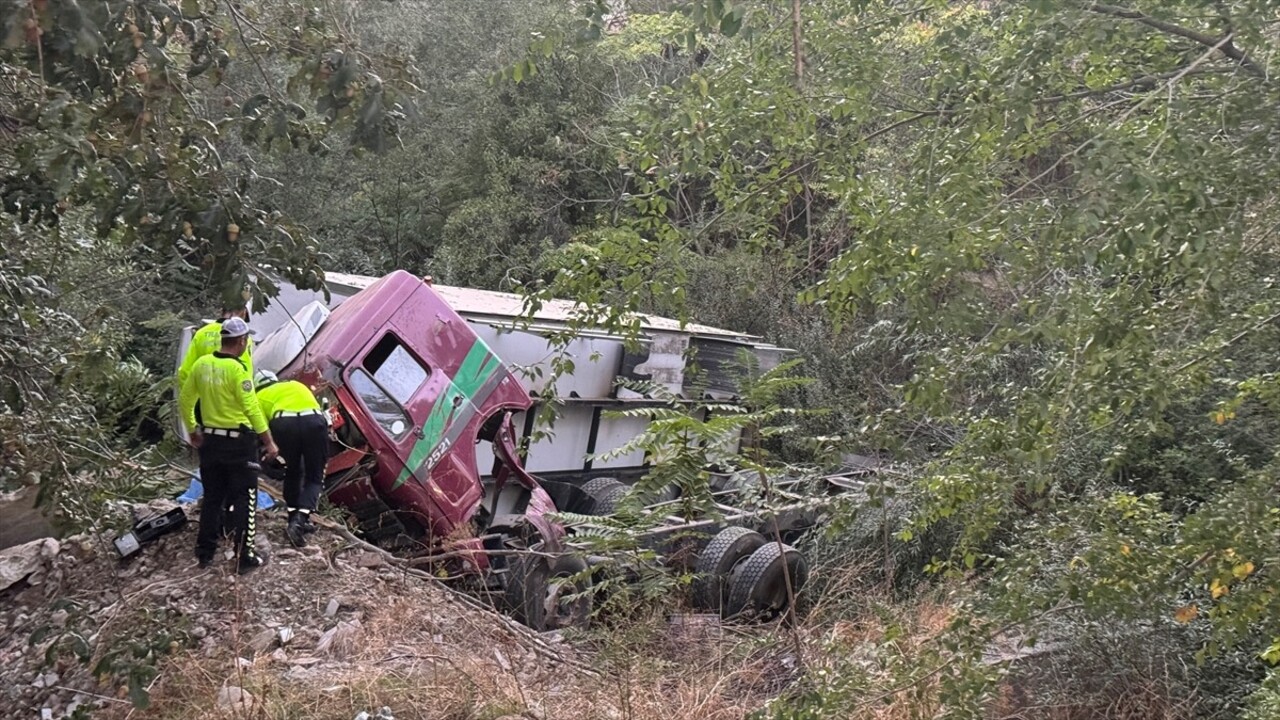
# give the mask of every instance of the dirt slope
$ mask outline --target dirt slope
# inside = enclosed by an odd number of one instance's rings
[[[136,720],[203,717],[353,719],[360,715],[404,718],[737,718],[758,707],[777,689],[774,644],[720,639],[653,643],[653,634],[640,633],[634,652],[609,629],[596,630],[585,639],[570,641],[557,634],[537,636],[488,611],[478,609],[432,581],[412,576],[337,534],[322,530],[307,549],[280,546],[281,520],[263,512],[260,534],[277,542],[268,565],[246,577],[235,576],[230,558],[205,571],[197,569],[192,554],[195,522],[145,548],[140,558],[121,565],[107,537],[79,536],[62,541],[58,554],[41,572],[0,593],[0,717],[83,717]],[[149,691],[150,705],[145,711],[130,702],[130,688]]]

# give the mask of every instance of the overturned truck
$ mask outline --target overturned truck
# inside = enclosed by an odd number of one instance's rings
[[[784,351],[750,336],[653,317],[640,318],[644,339],[638,352],[606,333],[582,333],[567,350],[577,358],[575,372],[556,386],[563,406],[554,436],[527,443],[545,375],[529,369],[549,361],[552,350],[545,334],[562,329],[572,306],[553,302],[518,324],[522,300],[516,295],[438,286],[400,270],[378,279],[330,273],[328,298],[286,286],[270,312],[251,319],[263,339],[255,351],[255,365],[308,384],[327,408],[332,428],[325,492],[330,502],[350,512],[364,537],[390,548],[431,556],[476,587],[501,594],[516,618],[539,630],[583,622],[590,611],[588,560],[572,548],[573,529],[556,522],[558,510],[583,515],[607,515],[646,468],[642,452],[598,459],[644,430],[644,419],[612,417],[603,411],[653,401],[619,387],[618,378],[646,379],[682,396],[690,349],[706,373],[698,392],[731,401],[734,390],[727,367],[744,347],[766,368],[776,363]],[[728,616],[781,612],[807,577],[804,557],[788,545],[767,540],[753,511],[721,503],[714,519],[662,519],[661,504],[651,509],[659,523],[650,540],[659,548],[687,547],[691,530],[704,539],[694,546],[695,603]],[[769,528],[790,534],[814,519],[813,503],[799,502],[774,518]],[[856,479],[847,474],[827,478],[833,491],[850,486]],[[732,496],[733,477],[720,477],[723,498]]]

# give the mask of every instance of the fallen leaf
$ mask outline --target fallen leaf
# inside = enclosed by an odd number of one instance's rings
[[[1229,592],[1228,586],[1220,583],[1218,579],[1215,578],[1210,585],[1211,596],[1215,599],[1219,598]]]
[[[1192,604],[1178,609],[1174,615],[1175,620],[1181,624],[1186,624],[1192,621],[1198,614],[1198,605]]]

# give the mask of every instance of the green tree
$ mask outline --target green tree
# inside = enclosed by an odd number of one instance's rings
[[[634,191],[629,223],[646,253],[711,255],[742,245],[795,273],[803,300],[821,308],[835,327],[872,331],[901,355],[898,387],[875,396],[863,422],[847,429],[854,442],[919,458],[919,508],[902,537],[956,517],[963,521],[956,551],[934,563],[937,571],[991,573],[990,627],[964,619],[965,651],[980,654],[989,629],[1071,609],[1099,619],[1170,619],[1195,597],[1215,641],[1264,650],[1280,630],[1269,622],[1276,579],[1253,571],[1275,555],[1273,449],[1276,418],[1246,402],[1251,424],[1232,433],[1230,410],[1208,411],[1235,398],[1237,384],[1267,383],[1276,321],[1273,142],[1277,93],[1267,65],[1275,50],[1269,3],[1152,1],[1122,6],[1081,2],[898,4],[817,0],[797,3],[692,3],[685,46],[710,48],[706,64],[651,94],[631,126],[616,132]],[[1042,536],[1070,535],[1081,559],[1068,574],[1033,571]],[[624,306],[645,289],[598,272],[583,296]],[[1193,466],[1150,448],[1184,445],[1211,450],[1221,461]],[[949,690],[983,688],[987,673],[956,670]]]
[[[169,337],[140,353],[145,321],[160,332],[173,328],[173,315],[157,308],[184,310],[193,302],[252,300],[259,308],[275,292],[269,275],[282,276],[307,288],[323,283],[316,246],[305,231],[262,200],[253,154],[288,145],[322,150],[336,132],[350,132],[353,146],[380,149],[395,134],[400,90],[409,89],[410,67],[397,55],[364,55],[336,16],[291,3],[163,2],[133,0],[81,3],[74,0],[5,0],[0,3],[0,283],[4,323],[0,358],[0,421],[5,429],[4,484],[39,482],[61,509],[92,496],[100,501],[144,422],[156,433],[156,408],[164,386],[130,355],[134,351],[167,373]],[[74,522],[97,522],[98,506],[77,507]],[[275,58],[286,71],[266,72]],[[74,485],[88,493],[70,496]]]

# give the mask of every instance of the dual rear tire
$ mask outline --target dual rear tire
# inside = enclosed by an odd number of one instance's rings
[[[768,539],[754,530],[736,526],[726,528],[715,535],[699,555],[693,587],[693,601],[700,609],[716,611],[725,619],[744,617],[771,619],[785,612],[808,579],[808,565],[802,554],[791,546]]]
[[[750,618],[771,619],[785,612],[808,579],[808,565],[802,554],[789,545],[770,540],[760,533],[745,527],[730,526],[717,533],[698,554],[692,591],[694,605],[700,609],[719,612],[723,618]],[[631,488],[611,477],[596,477],[581,486],[583,497],[577,511],[587,515],[612,515]],[[664,490],[664,496],[654,501],[675,499]]]

